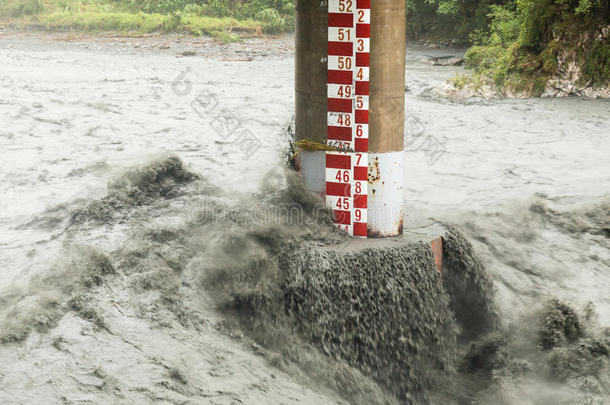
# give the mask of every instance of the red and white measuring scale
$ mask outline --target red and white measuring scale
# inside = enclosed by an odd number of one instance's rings
[[[327,144],[346,150],[346,152],[326,152],[326,206],[333,211],[335,224],[352,236],[367,237],[368,152],[370,25],[370,0],[328,0],[328,91]]]

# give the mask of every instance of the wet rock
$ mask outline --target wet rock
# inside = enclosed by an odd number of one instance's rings
[[[186,50],[182,52],[182,56],[194,56],[196,55],[196,51],[192,50]]]
[[[540,97],[546,97],[553,98],[557,97],[582,96],[592,98],[610,98],[610,86],[600,87],[584,86],[569,79],[558,77],[552,77],[547,83],[546,87]]]
[[[457,84],[454,80],[450,80],[439,86],[423,91],[421,95],[427,98],[431,98],[437,101],[444,101],[445,99],[467,105],[476,104],[491,105],[490,100],[497,99],[501,97],[496,85],[490,79],[482,78],[482,83],[476,83],[468,82],[463,85]]]
[[[436,57],[430,56],[425,59],[420,60],[420,64],[421,63],[434,66],[458,66],[464,64],[464,58],[452,56],[448,56],[444,56]]]
[[[602,43],[610,41],[610,29],[608,25],[593,33],[589,33],[585,32],[580,35],[578,40],[574,43],[567,43],[558,33],[554,35],[554,40],[558,41],[561,45],[557,53],[557,68],[555,73],[547,82],[541,97],[556,97],[579,96],[594,98],[610,98],[610,82],[606,79],[605,83],[593,83],[589,80],[583,79],[586,75],[582,62],[582,54],[590,54],[596,42]],[[591,41],[593,36],[597,36],[596,40]]]
[[[430,40],[426,40],[423,44],[424,47],[432,49],[440,49],[442,46],[438,43],[434,42]]]

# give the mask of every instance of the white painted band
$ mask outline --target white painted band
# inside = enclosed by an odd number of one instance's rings
[[[356,76],[359,81],[369,81],[370,77],[370,68],[368,67],[357,66],[356,69]]]
[[[369,180],[368,199],[368,237],[376,237],[393,236],[401,234],[404,209],[403,164],[404,152],[375,153],[369,152],[369,165],[368,176]]]
[[[327,145],[340,149],[352,150],[354,147],[354,143],[351,141],[327,140]]]
[[[370,53],[370,39],[368,38],[358,38],[356,42],[356,51],[360,53]]]
[[[328,36],[328,41],[339,42],[353,42],[356,35],[355,29],[353,28],[329,27]]]
[[[370,9],[358,9],[356,18],[356,22],[359,24],[370,24],[371,19],[370,18]]]
[[[369,108],[369,96],[363,96],[359,95],[355,97],[355,109],[358,110],[368,110]]]
[[[328,58],[328,70],[352,71],[353,67],[355,64],[354,57],[343,56],[329,55]]]
[[[328,90],[327,95],[330,99],[331,98],[352,99],[354,92],[354,86],[352,85],[328,84],[327,86]]]
[[[325,158],[325,151],[308,151],[304,150],[299,153],[296,158],[300,173],[302,174],[306,185],[308,189],[317,194],[321,194],[325,193],[325,186],[326,184],[325,179],[326,175]]]
[[[368,190],[362,192],[368,195],[368,208],[359,211],[363,222],[367,222],[369,237],[382,236],[392,236],[399,235],[402,230],[401,226],[404,213],[403,186],[403,166],[404,151],[384,153],[369,153],[368,184]],[[325,169],[325,151],[302,151],[297,157],[302,175],[308,188],[319,194],[324,194],[326,182],[335,179],[340,169]],[[326,196],[327,206],[334,207],[340,197],[332,196]],[[366,189],[367,184],[361,184],[362,190]],[[353,182],[355,187],[360,182]],[[354,210],[354,215],[358,214]]]
[[[327,115],[327,126],[348,127],[352,127],[354,122],[354,114],[352,113],[328,112]]]

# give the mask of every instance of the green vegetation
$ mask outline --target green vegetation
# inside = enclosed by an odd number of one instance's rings
[[[0,0],[0,20],[25,25],[37,25],[50,30],[61,30],[74,29],[88,31],[112,31],[146,33],[175,31],[197,35],[208,34],[226,43],[241,39],[237,33],[263,33],[275,34],[291,30],[294,26],[294,0],[254,0],[250,1],[234,0]]]
[[[136,14],[123,12],[92,12],[86,11],[77,13],[71,12],[55,12],[37,16],[37,21],[47,29],[54,31],[61,31],[69,29],[98,32],[107,31],[134,32],[143,33],[176,31],[183,32],[199,36],[205,34],[215,37],[224,42],[232,42],[240,39],[230,31],[253,32],[260,28],[260,23],[250,20],[239,21],[232,18],[219,18],[174,14],[166,15],[154,13],[148,14],[140,12]]]
[[[584,58],[583,70],[584,76],[592,81],[596,85],[600,85],[607,84],[610,79],[610,41],[603,42],[599,41],[591,50],[588,56]]]
[[[581,74],[578,79],[581,85],[596,86],[608,85],[610,73],[610,39],[607,27],[610,23],[610,0],[405,0],[407,9],[407,31],[410,38],[422,37],[445,42],[449,40],[472,44],[466,56],[468,66],[476,70],[472,79],[460,78],[453,81],[459,86],[474,85],[480,86],[493,80],[500,90],[535,95],[539,94],[545,89],[548,79],[557,73],[563,63],[576,64]],[[224,42],[240,40],[239,33],[279,33],[293,30],[295,22],[295,0],[0,0],[0,21],[8,19],[14,22],[38,25],[50,30],[118,31],[143,33],[176,31],[197,35],[208,34]]]
[[[544,91],[550,78],[558,74],[562,67],[571,66],[577,73],[568,80],[575,80],[577,85],[593,87],[609,86],[610,80],[610,35],[607,28],[610,24],[610,11],[609,0],[407,0],[407,29],[411,37],[422,37],[438,41],[450,39],[472,45],[466,55],[467,65],[475,70],[475,74],[469,77],[463,76],[454,78],[453,83],[458,90],[468,86],[475,88],[492,80],[501,92],[525,95],[539,95]]]
[[[489,29],[471,32],[471,39],[474,45],[466,54],[467,65],[475,69],[475,74],[491,78],[501,90],[531,95],[540,95],[544,90],[549,78],[557,73],[559,66],[559,59],[574,63],[581,73],[577,84],[593,86],[609,85],[610,76],[610,49],[608,33],[602,34],[609,23],[610,8],[608,0],[518,0],[506,6],[491,6],[488,16],[490,20]]]
[[[490,6],[505,3],[511,0],[406,0],[407,12],[407,31],[409,36],[413,38],[423,37],[437,40],[444,39],[454,39],[464,43],[468,41],[471,32],[486,29],[489,23],[488,15]]]

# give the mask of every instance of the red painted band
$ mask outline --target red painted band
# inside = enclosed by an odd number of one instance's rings
[[[357,81],[355,87],[355,94],[358,95],[369,95],[369,82],[367,81]]]
[[[371,5],[371,0],[357,0],[357,9],[369,9],[371,8],[370,3]]]
[[[342,169],[347,170],[351,169],[351,159],[349,155],[331,154],[326,153],[326,167],[329,168]]]
[[[328,56],[353,56],[353,43],[349,42],[344,42],[328,41]]]
[[[328,102],[328,112],[339,112],[352,113],[352,99],[330,98],[326,101]],[[350,129],[349,127],[345,129]]]
[[[368,53],[356,53],[356,66],[361,67],[369,67],[370,65],[370,54]]]
[[[353,78],[353,71],[332,70],[328,70],[328,84],[336,84],[351,85]]]
[[[367,235],[367,223],[359,222],[354,222],[353,227],[353,235],[355,236],[359,236],[366,237]]]
[[[351,197],[351,185],[348,183],[344,183],[326,182],[326,195],[328,196]]]
[[[350,211],[347,211],[333,210],[334,222],[336,224],[349,225],[351,222],[351,215]]]
[[[369,110],[355,110],[355,123],[358,124],[368,124],[369,122]]]
[[[356,138],[354,146],[354,150],[357,152],[368,152],[368,139],[364,138]]]
[[[358,195],[354,195],[354,208],[362,209],[366,209],[367,207],[367,196],[366,194],[362,195],[360,194],[356,194]]]
[[[327,140],[348,141],[352,141],[352,127],[344,127],[328,126],[327,129]]]
[[[359,38],[370,38],[370,24],[357,24],[356,27],[356,37]]]
[[[352,28],[354,20],[354,15],[351,13],[328,13],[328,27],[337,27]]]
[[[354,180],[359,181],[367,181],[368,179],[367,174],[369,169],[365,166],[355,166],[354,169]]]

